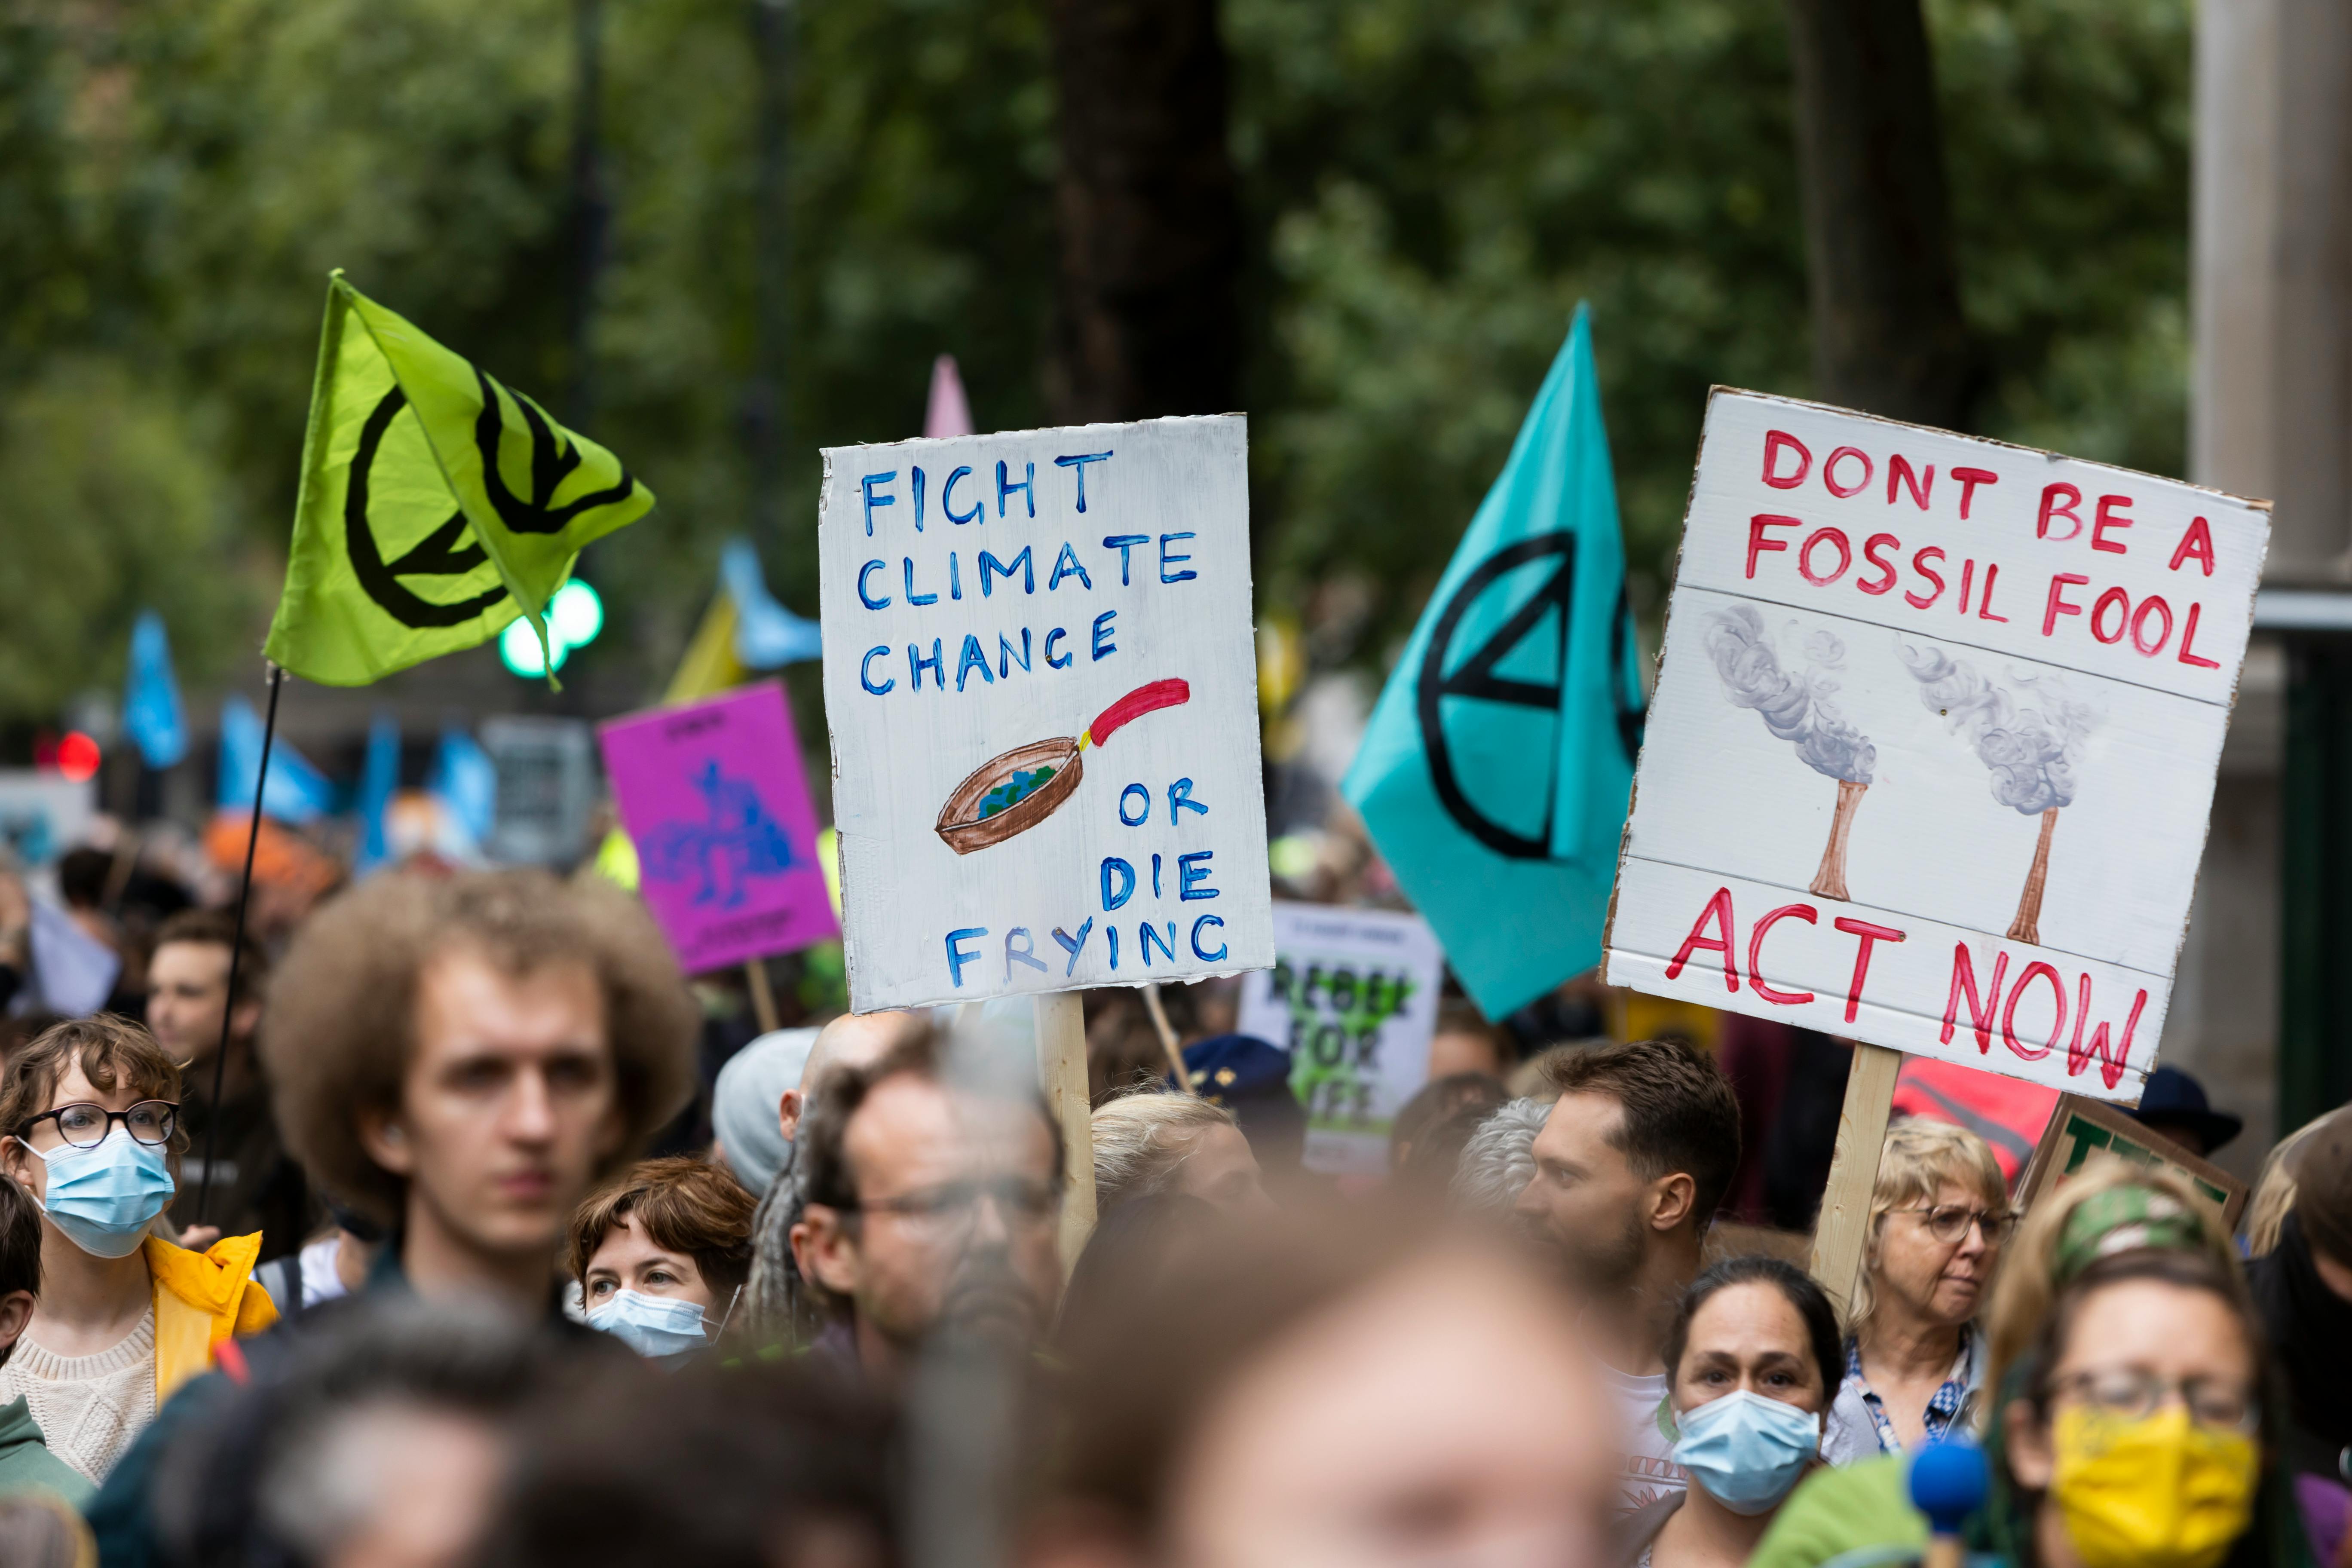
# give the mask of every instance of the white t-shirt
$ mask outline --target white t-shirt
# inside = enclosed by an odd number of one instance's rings
[[[1670,1493],[1687,1489],[1686,1473],[1670,1458],[1673,1446],[1663,1428],[1660,1415],[1668,1394],[1667,1379],[1663,1373],[1642,1376],[1624,1374],[1604,1365],[1600,1368],[1619,1407],[1622,1450],[1617,1510],[1621,1515],[1630,1513]]]

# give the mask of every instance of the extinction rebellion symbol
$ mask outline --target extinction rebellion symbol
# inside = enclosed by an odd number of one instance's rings
[[[371,598],[392,617],[413,629],[463,625],[508,596],[503,582],[452,603],[427,598],[409,587],[404,578],[462,577],[488,560],[460,509],[397,558],[386,563],[370,514],[372,470],[393,423],[409,404],[397,384],[383,395],[365,421],[350,468],[345,510],[347,552],[355,575]],[[594,508],[626,500],[635,483],[624,468],[615,485],[556,507],[552,500],[559,486],[582,462],[577,449],[529,399],[508,391],[476,369],[483,404],[474,429],[486,492],[503,526],[518,533],[553,534]],[[531,441],[530,495],[518,497],[507,486],[498,460],[505,426],[500,393],[514,399]]]
[[[1465,578],[1441,609],[1417,675],[1417,712],[1426,757],[1438,798],[1455,823],[1497,854],[1516,858],[1547,859],[1555,812],[1556,773],[1547,784],[1544,820],[1539,835],[1524,835],[1495,820],[1472,801],[1456,773],[1444,723],[1446,698],[1523,707],[1558,714],[1568,665],[1576,561],[1575,534],[1563,531],[1520,540],[1489,556]],[[1460,623],[1498,581],[1520,568],[1556,557],[1543,583],[1482,643],[1447,674]],[[1616,731],[1629,765],[1638,752],[1644,717],[1630,669],[1629,603],[1621,585],[1611,628],[1612,689],[1616,697]],[[1550,683],[1500,674],[1497,668],[1531,639],[1554,610],[1558,623]]]

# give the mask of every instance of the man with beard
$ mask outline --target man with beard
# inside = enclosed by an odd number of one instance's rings
[[[1551,1247],[1587,1303],[1582,1325],[1622,1412],[1623,1466],[1619,1481],[1620,1508],[1629,1512],[1687,1484],[1670,1457],[1673,1440],[1662,1417],[1668,1392],[1661,1350],[1679,1303],[1700,1267],[1704,1237],[1738,1164],[1740,1142],[1738,1106],[1727,1081],[1708,1058],[1685,1042],[1653,1040],[1612,1045],[1562,1058],[1546,1075],[1559,1095],[1532,1148],[1537,1170],[1517,1200],[1517,1212],[1533,1234]]]
[[[935,1333],[966,1334],[1025,1352],[1049,1324],[1062,1281],[1055,1239],[1064,1154],[1049,1114],[1033,1089],[964,1080],[946,1072],[940,1037],[928,1030],[866,1067],[835,1069],[801,1133],[800,1159],[806,1161],[806,1205],[792,1238],[801,1271],[829,1321],[816,1351],[855,1363],[870,1381],[887,1389],[903,1382],[924,1342]]]

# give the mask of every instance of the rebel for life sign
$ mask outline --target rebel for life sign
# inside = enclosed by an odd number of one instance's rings
[[[1229,415],[827,449],[819,525],[824,686],[833,747],[846,965],[856,1011],[1236,973],[1274,962],[1251,613],[1244,419]]]
[[[815,845],[815,821],[798,742],[782,684],[772,679],[699,702],[629,716],[601,726],[600,739],[617,804],[639,857],[639,889],[688,973],[801,949],[837,931]]]
[[[1288,1048],[1293,1058],[1292,1087],[1309,1115],[1304,1158],[1307,1168],[1330,1173],[1376,1173],[1386,1169],[1390,1127],[1397,1111],[1425,1082],[1444,973],[1442,950],[1428,922],[1419,916],[1393,911],[1284,902],[1274,905],[1276,967],[1247,981],[1237,1016],[1238,1030]]]
[[[1610,982],[2009,1074],[2091,1098],[2135,1103],[2158,1048],[2268,535],[2267,504],[2101,465],[1754,394],[1717,389],[1711,395],[1606,948]]]

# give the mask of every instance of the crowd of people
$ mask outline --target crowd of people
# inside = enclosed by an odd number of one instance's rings
[[[1165,994],[1183,1070],[1114,1006],[1093,1019],[1092,1232],[1065,1226],[1073,1178],[1020,1005],[848,1016],[765,1035],[711,1064],[705,1019],[642,906],[609,884],[502,871],[376,877],[324,903],[275,952],[193,909],[157,926],[140,998],[16,1039],[0,1078],[0,1565],[442,1568],[478,1563],[817,1568],[1217,1568],[1325,1563],[1791,1568],[1918,1561],[1932,1528],[1907,1487],[1913,1459],[1961,1444],[1982,1453],[1987,1490],[1959,1526],[1967,1552],[2032,1568],[2352,1563],[2352,1110],[2283,1142],[2236,1237],[2204,1196],[2158,1170],[2090,1166],[2021,1213],[1992,1149],[1952,1121],[1898,1117],[1881,1152],[1858,1279],[1826,1291],[1786,1237],[1722,1224],[1740,1162],[1743,1106],[1712,1056],[1683,1040],[1591,1041],[1521,1064],[1508,1038],[1454,1004],[1431,1083],[1396,1121],[1386,1182],[1328,1184],[1300,1168],[1304,1124],[1277,1046],[1233,1034],[1211,986]],[[694,1149],[647,1153],[680,1124],[700,1128]]]

